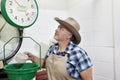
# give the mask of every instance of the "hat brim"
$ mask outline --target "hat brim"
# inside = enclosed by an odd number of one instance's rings
[[[60,24],[64,25],[66,29],[68,29],[73,35],[74,39],[72,40],[75,44],[79,44],[81,40],[81,37],[78,31],[71,25],[63,20],[60,19],[56,17],[55,20]]]

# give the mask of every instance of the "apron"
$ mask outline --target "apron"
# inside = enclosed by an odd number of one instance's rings
[[[51,80],[77,80],[75,79],[70,76],[69,75],[67,72],[66,65],[67,59],[67,55],[63,56],[59,56],[51,53],[47,59],[46,62],[46,67],[48,75],[48,79]]]

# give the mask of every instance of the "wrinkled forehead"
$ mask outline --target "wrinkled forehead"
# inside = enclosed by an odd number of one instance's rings
[[[67,30],[68,31],[69,31],[65,25],[60,24],[59,26],[58,24],[58,28],[63,28]]]

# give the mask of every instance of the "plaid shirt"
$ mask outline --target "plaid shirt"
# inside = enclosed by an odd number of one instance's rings
[[[80,74],[81,71],[83,71],[92,66],[91,60],[90,59],[85,51],[86,50],[84,50],[72,42],[71,41],[68,45],[68,46],[64,52],[57,52],[58,48],[58,43],[57,43],[53,45],[49,48],[47,53],[45,57],[47,60],[47,57],[51,54],[49,53],[53,53],[57,55],[64,56],[66,55],[64,54],[68,54],[67,67],[66,66],[68,74],[72,77],[77,79],[78,80],[82,80]]]

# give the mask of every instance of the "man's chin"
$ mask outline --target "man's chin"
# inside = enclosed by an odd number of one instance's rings
[[[57,36],[54,36],[54,38],[57,42],[58,40]]]

